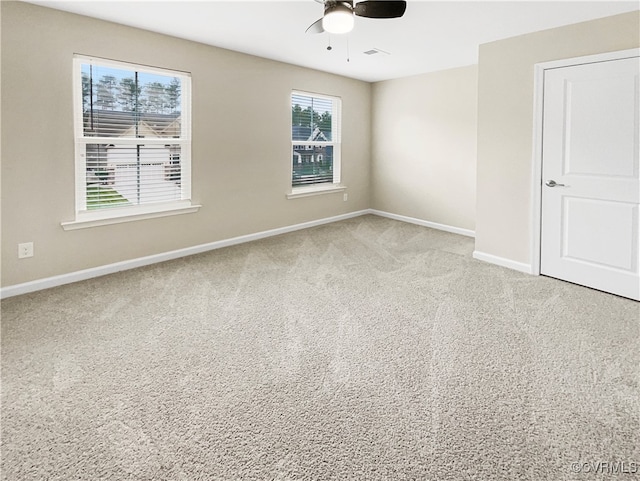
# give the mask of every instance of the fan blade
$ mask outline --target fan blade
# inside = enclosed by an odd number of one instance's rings
[[[396,0],[380,0],[366,1],[366,0],[355,4],[354,11],[355,15],[363,17],[374,18],[396,18],[404,15],[406,8],[406,1]]]
[[[305,32],[306,33],[323,33],[324,29],[322,25],[322,18],[320,18],[320,19],[310,25]]]

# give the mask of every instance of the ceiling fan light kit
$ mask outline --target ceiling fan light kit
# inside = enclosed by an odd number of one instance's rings
[[[342,34],[350,32],[354,26],[354,20],[355,16],[381,19],[398,18],[404,15],[406,8],[406,1],[402,0],[364,0],[354,5],[353,0],[337,1],[339,0],[315,0],[320,3],[324,3],[324,16],[309,26],[306,31],[308,33],[321,33],[326,32],[334,34]]]
[[[322,21],[322,26],[325,32],[336,34],[341,34],[350,32],[353,28],[354,24],[354,17],[352,9],[350,5],[342,2],[338,2],[334,4],[327,6]]]

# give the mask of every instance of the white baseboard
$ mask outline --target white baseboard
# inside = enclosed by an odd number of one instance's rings
[[[374,209],[369,209],[369,213],[380,216],[396,220],[414,224],[435,229],[457,234],[470,237],[475,237],[475,232],[471,230],[437,223],[411,217],[391,213]]]
[[[532,267],[530,264],[523,263],[485,253],[478,251],[473,251],[473,258],[486,262],[521,272],[529,274],[534,274]]]
[[[195,246],[129,260],[51,277],[5,287],[0,289],[0,299],[6,298],[72,283],[109,274],[188,256],[269,237],[356,217],[372,213],[368,209],[335,216],[255,233]]]
[[[192,255],[230,246],[270,237],[369,214],[376,215],[400,221],[471,237],[475,237],[475,232],[470,230],[436,223],[414,218],[390,213],[373,209],[366,209],[345,214],[241,236],[139,258],[119,262],[24,283],[0,288],[0,299],[16,296],[119,272]],[[519,270],[521,269],[490,260],[493,256],[479,253],[485,258],[477,257],[483,260]]]

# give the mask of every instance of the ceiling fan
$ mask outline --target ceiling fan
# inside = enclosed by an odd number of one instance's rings
[[[354,16],[383,19],[390,18],[397,18],[404,15],[406,8],[406,1],[402,0],[367,0],[358,2],[354,5],[353,0],[315,0],[324,4],[324,16],[312,24],[307,28],[306,33],[320,33],[327,32],[335,34],[347,33],[353,29],[354,23]]]

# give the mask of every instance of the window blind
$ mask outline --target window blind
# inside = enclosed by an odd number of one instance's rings
[[[329,97],[293,92],[291,96],[292,129],[291,133],[292,151],[292,186],[297,187],[337,182],[339,172],[336,168],[339,150],[339,124],[340,118],[339,99]]]
[[[76,108],[76,148],[80,161],[77,183],[77,207],[79,212],[120,207],[130,207],[156,203],[184,200],[190,198],[190,180],[186,174],[189,170],[190,150],[189,111],[190,78],[187,74],[97,59],[76,57],[76,72],[80,77],[78,95],[81,99]]]

